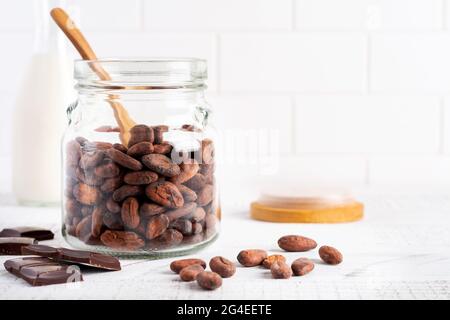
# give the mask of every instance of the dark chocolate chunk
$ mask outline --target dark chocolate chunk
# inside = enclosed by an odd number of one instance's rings
[[[30,245],[22,248],[22,253],[25,254],[36,255],[52,259],[52,261],[73,263],[76,264],[80,264],[96,268],[116,271],[121,270],[120,263],[118,259],[112,256],[104,254],[78,250],[74,250],[63,248],[55,248],[43,245]]]
[[[5,269],[17,277],[21,278],[33,286],[40,286],[73,282],[83,281],[82,275],[79,268],[65,264],[61,264],[44,257],[27,257],[23,258],[19,258],[5,261],[4,265]]]
[[[37,227],[18,227],[16,228],[11,228],[3,229],[0,233],[0,237],[24,237],[33,238],[39,241],[48,240],[54,239],[54,235],[52,231],[45,229]]]
[[[22,253],[22,247],[29,246],[27,245],[37,244],[37,242],[34,238],[16,237],[2,237],[4,238],[0,238],[0,255],[21,255]]]

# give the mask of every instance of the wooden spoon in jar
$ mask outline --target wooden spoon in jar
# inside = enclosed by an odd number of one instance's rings
[[[81,32],[63,9],[59,8],[53,8],[50,13],[53,19],[71,42],[84,60],[94,60],[94,62],[89,64],[92,70],[98,75],[101,80],[108,81],[112,79],[99,63],[96,63],[97,57],[89,44]],[[136,124],[130,117],[126,109],[118,102],[114,101],[118,97],[110,94],[109,98],[110,98],[109,102],[114,111],[114,115],[120,130],[120,138],[123,145],[128,146],[128,143],[130,135],[129,130]]]

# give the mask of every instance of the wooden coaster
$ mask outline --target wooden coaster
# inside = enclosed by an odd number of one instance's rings
[[[350,222],[360,220],[363,216],[364,207],[362,203],[355,201],[345,201],[347,202],[331,204],[333,203],[318,202],[314,204],[310,202],[306,203],[297,203],[298,205],[290,203],[286,206],[274,203],[268,203],[252,202],[250,210],[250,214],[253,219],[272,222],[295,223],[335,223]]]

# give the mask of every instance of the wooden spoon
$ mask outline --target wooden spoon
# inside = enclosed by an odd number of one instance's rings
[[[84,60],[97,60],[97,57],[86,39],[81,32],[63,9],[59,8],[53,8],[50,13],[52,18],[69,39]],[[126,109],[118,102],[114,101],[118,97],[110,94],[109,98],[110,98],[109,102],[114,111],[114,115],[120,130],[120,134],[119,136],[123,145],[128,146],[128,143],[130,135],[129,130],[136,124],[130,117]],[[101,80],[107,81],[111,80],[110,75],[103,68],[100,63],[93,62],[89,64],[92,70],[98,75]]]

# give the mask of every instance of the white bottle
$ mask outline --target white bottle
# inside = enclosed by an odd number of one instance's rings
[[[13,163],[13,190],[18,202],[24,205],[55,205],[60,202],[61,182],[61,154],[60,145],[62,134],[67,124],[66,109],[70,102],[74,99],[71,62],[64,49],[65,44],[62,33],[58,31],[51,19],[49,13],[52,5],[57,5],[56,1],[35,0],[36,25],[35,42],[35,50],[24,76],[22,85],[19,89],[15,107],[14,122]]]

